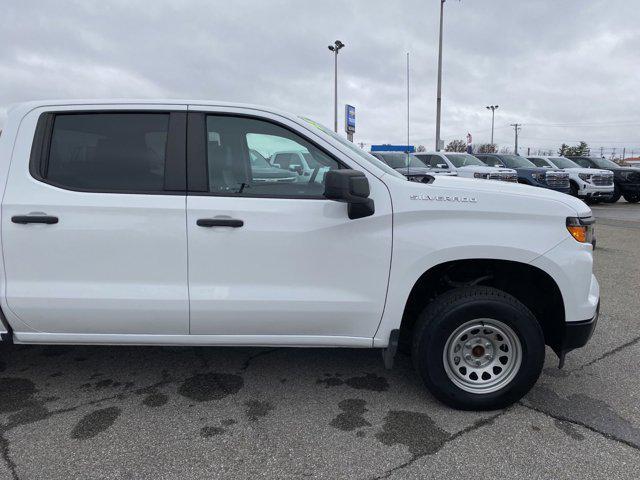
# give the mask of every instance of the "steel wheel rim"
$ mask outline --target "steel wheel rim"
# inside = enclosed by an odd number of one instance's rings
[[[499,320],[483,318],[466,322],[455,330],[448,338],[443,353],[443,360],[446,374],[453,383],[464,391],[477,394],[488,394],[499,390],[511,382],[520,369],[522,358],[522,346],[520,340],[512,328]]]

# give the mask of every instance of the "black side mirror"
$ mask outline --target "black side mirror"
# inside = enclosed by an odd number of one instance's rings
[[[373,199],[369,198],[370,193],[369,182],[365,175],[360,171],[347,169],[329,171],[324,175],[325,190],[324,195],[327,199],[348,203],[348,215],[350,219],[355,219],[370,216],[375,212],[374,203]]]

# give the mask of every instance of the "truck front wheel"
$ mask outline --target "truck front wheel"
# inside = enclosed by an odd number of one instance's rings
[[[465,410],[491,410],[503,408],[517,401],[530,390],[539,377],[544,363],[545,345],[542,329],[530,310],[511,295],[491,287],[465,287],[448,292],[437,298],[426,307],[418,319],[413,336],[412,353],[414,364],[427,387],[436,398],[454,408]]]
[[[632,193],[634,194],[624,194],[623,196],[626,201],[630,203],[638,203],[640,200],[640,194],[636,193]]]

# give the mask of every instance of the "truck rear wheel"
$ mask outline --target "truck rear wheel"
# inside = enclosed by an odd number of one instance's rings
[[[454,408],[465,410],[490,410],[503,408],[517,401],[530,390],[537,380],[543,367],[545,351],[544,335],[539,324],[531,312],[515,298],[497,289],[488,287],[465,287],[445,293],[427,306],[419,317],[413,338],[412,353],[414,364],[427,387],[436,398]]]
[[[625,200],[629,203],[638,203],[640,200],[640,194],[634,193],[632,194],[624,194],[623,196]]]

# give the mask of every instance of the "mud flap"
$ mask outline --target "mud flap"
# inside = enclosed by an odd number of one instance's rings
[[[397,351],[400,331],[399,329],[395,329],[391,331],[387,348],[382,349],[382,355],[385,368],[388,370],[392,369],[395,355]]]

